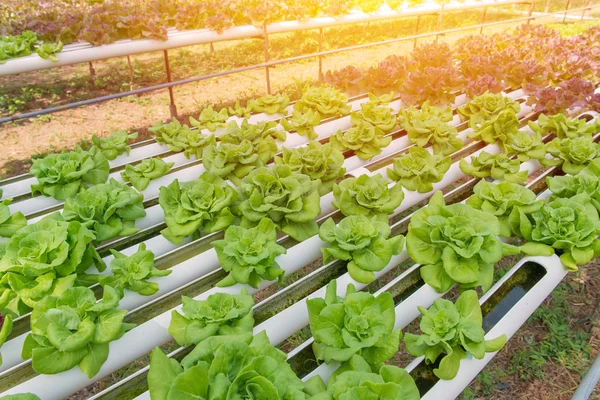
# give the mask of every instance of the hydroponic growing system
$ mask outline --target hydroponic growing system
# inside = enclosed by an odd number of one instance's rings
[[[213,399],[317,399],[367,398],[450,399],[457,397],[564,278],[600,255],[600,130],[597,79],[600,72],[599,27],[568,38],[544,26],[522,25],[511,33],[468,36],[450,46],[441,42],[420,45],[409,55],[392,56],[368,70],[352,67],[326,73],[327,85],[307,86],[297,102],[282,94],[267,95],[227,109],[206,108],[187,124],[174,120],[157,122],[150,129],[155,139],[129,144],[138,135],[122,131],[94,141],[93,147],[35,159],[29,174],[1,181],[0,234],[3,238],[0,263],[1,356],[0,392],[22,398],[63,399],[150,353],[150,363],[90,398]],[[275,348],[308,326],[310,338],[286,353]],[[406,368],[384,365],[400,350],[416,357]],[[515,256],[515,265],[501,277],[493,266],[505,256]],[[174,341],[167,355],[158,347]]]

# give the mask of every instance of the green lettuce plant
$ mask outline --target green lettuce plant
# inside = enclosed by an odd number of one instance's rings
[[[595,159],[586,167],[575,176],[568,175],[547,177],[547,181],[548,189],[553,193],[550,199],[561,198],[570,198],[582,193],[587,193],[590,198],[590,201],[600,213],[600,159]]]
[[[164,124],[160,122],[147,129],[156,135],[156,141],[167,146],[168,149],[174,152],[183,152],[186,158],[190,159],[192,155],[199,159],[201,158],[204,148],[215,144],[215,138],[213,134],[205,134],[198,130],[192,130],[186,125],[182,125],[178,120],[174,119],[170,123]]]
[[[249,100],[247,104],[247,108],[250,112],[261,113],[265,113],[270,115],[275,114],[287,114],[287,107],[290,102],[289,96],[286,94],[276,94],[274,95],[268,94],[258,98]]]
[[[118,294],[121,299],[124,295],[124,290],[130,290],[144,296],[149,296],[155,294],[159,288],[158,284],[147,280],[153,277],[161,277],[169,275],[172,271],[168,269],[166,270],[160,270],[154,267],[154,255],[152,251],[146,249],[145,243],[141,243],[137,251],[130,256],[128,256],[113,249],[109,249],[114,257],[111,261],[110,268],[112,275],[104,275],[99,277],[99,284],[104,287],[111,286]]]
[[[329,87],[309,87],[304,90],[301,99],[294,104],[294,110],[304,113],[310,110],[317,111],[322,118],[333,117],[348,115],[351,110],[351,106],[348,102],[347,96],[335,88]]]
[[[293,111],[291,117],[281,119],[280,124],[288,131],[295,132],[302,136],[306,136],[310,140],[316,139],[318,136],[314,128],[320,124],[321,118],[320,113],[312,109],[308,109],[304,112]]]
[[[560,254],[560,258],[567,271],[577,271],[577,265],[585,264],[600,254],[600,241],[598,237],[600,230],[600,219],[596,210],[587,193],[582,193],[570,198],[557,198],[544,204],[541,209],[529,215],[522,212],[509,218],[510,226],[529,242],[552,247]]]
[[[164,216],[167,227],[161,231],[162,235],[173,243],[180,244],[187,236],[199,237],[200,232],[211,233],[225,229],[233,223],[235,219],[231,209],[238,197],[236,190],[218,176],[209,172],[205,172],[197,179],[193,181],[180,183],[176,178],[169,186],[160,187],[159,198],[159,203],[164,212]]]
[[[467,199],[466,204],[474,208],[496,216],[500,224],[500,235],[506,237],[510,237],[514,235],[518,235],[518,232],[513,232],[509,220],[511,213],[515,217],[521,213],[524,215],[528,215],[541,209],[544,203],[544,200],[538,200],[534,192],[527,188],[519,184],[507,182],[493,183],[482,180],[476,184],[473,190],[474,194]]]
[[[401,185],[396,183],[391,188],[387,185],[391,182],[380,174],[370,176],[365,174],[355,178],[348,178],[343,180],[338,184],[334,184],[333,189],[334,198],[333,205],[337,208],[346,216],[357,215],[376,216],[387,222],[387,216],[393,213],[399,206],[402,202],[404,198],[404,193]]]
[[[482,140],[488,144],[501,143],[506,140],[506,136],[511,133],[517,133],[519,126],[518,118],[513,109],[509,108],[503,110],[498,114],[486,119],[473,118],[469,120],[469,125],[473,131],[467,134],[468,137],[478,140]]]
[[[105,265],[95,249],[91,244],[95,238],[95,234],[77,221],[66,222],[59,213],[55,213],[35,223],[26,226],[17,231],[6,244],[5,253],[0,261],[0,313],[20,316],[30,311],[40,300],[49,295],[59,295],[67,288],[79,284],[92,283],[91,277],[85,274],[86,270],[94,264],[100,272],[105,269]]]
[[[597,124],[590,124],[585,119],[571,118],[561,113],[550,116],[546,116],[545,114],[541,114],[536,121],[529,121],[528,124],[533,131],[544,135],[552,134],[561,139],[566,138],[574,139],[580,137],[587,137],[591,139],[594,133],[598,132],[600,128]]]
[[[150,370],[148,374],[148,385],[152,400],[193,399],[239,399],[250,398],[256,400],[283,400],[292,399],[303,400],[308,399],[304,384],[296,375],[287,362],[287,354],[277,349],[271,345],[264,330],[254,337],[226,336],[211,337],[199,343],[180,363],[173,359],[169,359],[159,348],[155,348],[151,355]]]
[[[146,189],[151,181],[166,175],[170,171],[174,164],[174,162],[166,162],[159,157],[143,159],[140,163],[134,165],[128,164],[125,166],[125,170],[121,174],[122,179],[126,182],[130,182],[138,191],[142,191]]]
[[[330,137],[330,142],[333,147],[341,151],[352,150],[361,160],[369,160],[381,153],[383,148],[388,146],[392,140],[392,136],[385,136],[385,134],[381,129],[366,122],[362,121],[357,125],[352,126],[351,128],[344,131],[340,130]]]
[[[310,141],[308,146],[297,147],[292,149],[282,148],[282,156],[274,159],[276,165],[287,165],[291,168],[293,172],[308,175],[313,182],[318,182],[318,190],[320,197],[332,191],[335,182],[339,179],[344,177],[346,171],[343,167],[344,157],[340,151],[335,149],[329,144],[322,144],[316,141]]]
[[[11,315],[7,315],[5,316],[0,313],[0,347],[5,343],[13,328],[13,319]],[[0,353],[0,366],[2,363],[2,357]]]
[[[225,133],[220,138],[223,143],[239,143],[244,140],[248,140],[254,145],[255,145],[265,140],[271,139],[281,141],[285,141],[286,137],[286,132],[280,129],[277,129],[278,121],[261,121],[255,124],[250,123],[246,118],[239,124],[235,121],[231,121],[227,126]]]
[[[218,112],[213,109],[211,105],[208,107],[204,108],[200,114],[198,119],[191,117],[189,119],[191,125],[198,128],[200,130],[207,129],[211,132],[215,132],[219,128],[225,128],[229,115],[227,110],[225,107]]]
[[[328,243],[328,247],[322,248],[323,256],[323,262],[327,263],[332,258],[348,261],[347,268],[351,277],[358,282],[369,284],[376,278],[374,272],[381,271],[390,262],[392,255],[397,255],[402,251],[404,244],[404,238],[401,234],[390,238],[391,230],[387,221],[383,221],[374,216],[370,218],[364,215],[354,215],[343,218],[337,226],[331,217],[320,226],[319,236],[322,240]]]
[[[390,365],[384,365],[376,373],[362,357],[355,355],[352,359],[337,370],[329,379],[327,388],[318,374],[306,382],[309,389],[315,394],[310,400],[385,399],[420,400],[419,391],[413,379],[405,369]]]
[[[243,178],[256,168],[267,164],[271,157],[277,153],[277,146],[274,140],[266,140],[254,145],[249,140],[243,140],[238,143],[226,143],[222,142],[210,145],[204,149],[202,161],[207,171],[213,173],[222,178],[231,180],[237,185],[241,184],[241,179]]]
[[[240,118],[247,118],[250,116],[251,112],[247,107],[242,107],[240,102],[238,99],[233,107],[228,107],[228,109],[229,115],[234,116],[234,115]]]
[[[180,346],[186,346],[199,343],[211,336],[244,335],[252,336],[254,321],[252,310],[254,303],[253,297],[247,294],[246,290],[242,288],[242,293],[237,295],[226,293],[216,293],[211,295],[205,300],[195,300],[186,296],[182,296],[182,315],[177,310],[172,311],[169,332]]]
[[[420,147],[414,146],[408,149],[408,152],[394,159],[393,168],[388,168],[386,171],[389,178],[400,183],[405,189],[422,193],[426,193],[433,190],[433,183],[440,182],[452,163],[450,156],[445,156],[438,154],[432,154],[428,151]]]
[[[505,140],[499,145],[508,156],[516,155],[517,159],[522,162],[532,159],[543,160],[546,155],[546,146],[542,140],[542,137],[540,133],[535,133],[531,134],[525,131],[512,131],[507,134]]]
[[[457,107],[457,111],[462,121],[473,121],[474,124],[480,124],[493,118],[499,115],[506,110],[510,110],[517,114],[520,110],[520,104],[517,102],[505,96],[501,93],[494,94],[486,91],[484,94],[475,97],[464,105]]]
[[[94,146],[89,151],[85,151],[78,147],[74,151],[52,154],[40,159],[34,159],[29,173],[37,178],[37,183],[31,185],[32,195],[39,193],[60,200],[64,200],[75,195],[87,185],[104,183],[108,178],[110,167],[107,159],[98,148]]]
[[[388,93],[384,94],[378,96],[372,93],[368,93],[369,103],[373,105],[377,105],[386,106],[390,104],[394,99],[395,94],[393,91]]]
[[[25,340],[22,352],[23,359],[31,358],[34,371],[41,374],[55,374],[69,370],[76,366],[90,378],[96,375],[108,357],[110,342],[118,339],[136,325],[122,322],[128,311],[118,309],[119,297],[115,290],[105,285],[103,299],[97,303],[93,290],[82,287],[67,288],[60,296],[48,296],[36,304],[30,318],[31,332]]]
[[[135,220],[146,216],[143,203],[144,196],[132,188],[111,178],[108,183],[96,185],[82,191],[73,198],[66,199],[63,212],[63,218],[67,221],[79,221],[86,227],[94,232],[96,236],[96,242],[100,242],[117,237],[129,236],[139,231],[135,226]]]
[[[54,43],[42,42],[35,50],[38,55],[43,59],[48,59],[53,62],[57,62],[60,60],[56,56],[56,54],[62,51],[63,47],[63,43],[59,40],[59,41]]]
[[[4,400],[41,400],[38,396],[31,393],[24,393],[20,394],[6,395],[1,398]]]
[[[278,244],[275,224],[269,218],[264,218],[253,228],[245,228],[241,226],[232,225],[225,232],[224,239],[213,241],[212,244],[216,251],[221,267],[230,274],[216,285],[225,288],[237,283],[248,284],[256,289],[262,280],[269,280],[282,279],[285,272],[274,259],[278,256],[286,253],[286,249]]]
[[[442,299],[435,300],[433,305],[429,309],[419,306],[419,310],[422,315],[420,323],[421,335],[406,333],[404,340],[408,351],[415,356],[425,356],[425,363],[430,364],[435,363],[441,355],[444,355],[439,363],[439,367],[433,370],[434,374],[441,379],[450,380],[457,376],[460,366],[460,361],[470,355],[477,359],[483,359],[486,353],[499,351],[508,340],[505,334],[490,340],[485,340],[485,332],[482,327],[483,318],[476,291],[468,290],[461,294],[455,304],[448,300]]]
[[[518,249],[502,243],[497,236],[501,234],[501,227],[497,217],[489,213],[478,210],[466,204],[445,205],[443,194],[438,191],[431,198],[428,206],[416,211],[410,221],[406,242],[408,254],[417,263],[422,264],[420,270],[423,280],[439,292],[445,292],[456,282],[462,290],[480,286],[485,292],[492,286],[495,265],[503,256],[518,253]]]
[[[0,202],[0,236],[6,238],[10,238],[16,232],[23,227],[27,225],[27,221],[25,217],[22,212],[18,211],[12,214],[11,213],[9,206],[12,202],[12,199],[7,199]]]
[[[442,108],[430,106],[427,100],[419,109],[414,106],[400,110],[398,117],[399,122],[401,126],[407,133],[410,142],[422,147],[432,145],[435,154],[449,155],[457,151],[464,146],[458,135],[456,127],[447,123],[453,119],[451,107]]]
[[[279,229],[297,241],[303,241],[318,233],[318,227],[315,220],[321,212],[318,188],[318,182],[313,182],[308,175],[295,172],[288,165],[275,165],[268,167],[262,167],[253,171],[243,180],[239,190],[240,198],[239,211],[242,217],[241,225],[247,227],[255,226],[264,218],[270,218]]]
[[[351,113],[351,123],[355,126],[360,124],[366,122],[378,128],[387,134],[393,131],[397,124],[397,119],[395,115],[392,115],[392,109],[388,107],[370,102],[361,105],[361,110]]]
[[[366,292],[357,292],[353,285],[349,284],[346,290],[346,295],[343,299],[336,294],[336,281],[332,280],[327,286],[325,298],[314,298],[306,300],[309,314],[310,329],[314,339],[313,350],[317,360],[322,360],[327,363],[348,361],[355,355],[360,355],[373,368],[377,369],[397,353],[402,334],[399,329],[394,331],[395,317],[393,296],[388,292],[383,292],[376,296]]]
[[[98,138],[95,134],[92,138],[94,145],[98,147],[108,160],[114,160],[118,156],[125,152],[129,155],[131,148],[128,144],[129,140],[137,139],[139,133],[135,132],[129,134],[124,130],[120,131],[114,132],[107,137]]]
[[[544,159],[542,164],[549,165],[561,165],[563,170],[566,174],[575,175],[583,169],[592,161],[600,156],[600,145],[589,138],[585,137],[579,137],[574,139],[564,138],[565,139],[556,138],[549,142],[546,148],[547,152],[556,158],[553,160]]]
[[[177,119],[173,119],[170,123],[164,123],[160,120],[147,129],[148,131],[153,133],[157,142],[168,146],[172,145],[175,139],[179,134],[190,130],[189,126],[181,124]],[[171,150],[174,151],[182,151],[180,150]]]
[[[520,171],[521,162],[517,159],[510,160],[506,154],[492,154],[482,151],[476,156],[472,156],[469,164],[465,159],[461,159],[459,163],[459,167],[464,174],[470,175],[476,178],[482,178],[491,177],[494,179],[514,183],[522,183],[527,179],[528,173],[526,170]]]

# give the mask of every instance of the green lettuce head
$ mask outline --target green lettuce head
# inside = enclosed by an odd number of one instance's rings
[[[317,394],[310,399],[313,400],[385,399],[420,400],[419,391],[413,379],[405,369],[390,365],[385,365],[380,368],[378,373],[374,372],[369,365],[362,357],[355,355],[350,361],[343,364],[330,378],[326,389],[322,379],[318,375],[305,382]]]
[[[137,139],[139,133],[135,132],[130,134],[123,130],[121,131],[114,132],[105,138],[99,138],[94,134],[92,138],[94,145],[98,147],[108,160],[114,160],[118,156],[125,152],[129,155],[131,148],[128,144],[129,140]]]
[[[499,351],[505,345],[507,338],[505,334],[491,340],[485,340],[485,333],[482,327],[483,318],[476,291],[468,290],[461,294],[455,304],[448,300],[442,299],[435,300],[433,305],[429,309],[419,306],[419,310],[422,315],[420,325],[421,335],[407,333],[404,340],[408,351],[415,356],[425,356],[425,363],[430,364],[435,363],[440,355],[444,354],[437,368],[433,370],[434,374],[441,379],[450,380],[457,376],[460,365],[460,361],[470,354],[477,359],[483,359],[486,353]]]
[[[401,110],[398,116],[399,122],[402,127],[407,133],[410,142],[415,144],[420,147],[425,147],[428,145],[432,145],[435,154],[448,155],[457,151],[463,147],[463,143],[459,137],[456,127],[448,123],[452,118],[452,112],[450,107],[442,108],[431,106],[427,100],[419,109],[414,106]]]
[[[392,140],[392,136],[385,136],[385,134],[380,128],[363,121],[358,124],[345,131],[339,130],[329,138],[332,146],[340,151],[345,151],[352,150],[361,160],[369,160],[382,152],[382,149],[390,144]]]
[[[192,344],[197,344],[211,336],[244,335],[252,336],[254,321],[252,311],[254,304],[252,296],[248,295],[245,289],[242,289],[242,293],[238,295],[226,293],[216,293],[211,295],[205,300],[195,300],[182,295],[182,309],[183,315],[177,311],[173,310],[169,328],[169,332],[180,346],[188,346]]]
[[[505,141],[508,134],[517,132],[519,127],[518,117],[513,109],[509,108],[502,111],[498,114],[484,119],[470,119],[469,125],[473,132],[468,133],[468,137],[478,140],[482,140],[488,144],[501,143]]]
[[[108,357],[109,353],[109,343],[120,338],[136,325],[122,322],[128,311],[117,309],[119,298],[116,292],[109,286],[105,286],[102,300],[97,303],[93,290],[82,287],[74,287],[67,289],[59,296],[49,296],[37,303],[31,315],[31,332],[25,340],[22,353],[23,359],[31,358],[34,371],[41,374],[55,374],[69,370],[76,366],[90,378],[96,375]]]
[[[96,185],[81,192],[73,198],[66,199],[63,212],[63,218],[67,221],[75,220],[80,222],[86,227],[94,232],[96,236],[96,242],[100,242],[117,237],[129,236],[139,231],[135,226],[135,220],[146,216],[143,204],[144,195],[132,188],[111,178],[108,183]]]
[[[316,141],[310,141],[307,147],[305,146],[288,149],[284,147],[282,150],[282,157],[275,157],[275,164],[288,165],[294,172],[308,175],[312,181],[318,181],[318,190],[320,197],[332,191],[335,182],[339,179],[344,177],[346,170],[343,168],[344,158],[341,152],[335,149],[329,144],[322,144]]]
[[[360,111],[353,112],[351,116],[351,123],[355,126],[363,122],[366,122],[378,128],[387,134],[393,131],[397,124],[397,120],[395,115],[392,115],[392,109],[388,107],[369,102],[362,105]]]
[[[238,143],[227,143],[221,142],[208,146],[204,149],[202,162],[206,169],[210,172],[224,179],[229,179],[237,185],[247,175],[256,168],[265,165],[277,151],[277,145],[272,139],[260,142],[255,146],[249,140],[243,140]]]
[[[270,115],[275,114],[287,114],[287,109],[286,109],[290,102],[289,96],[286,94],[276,94],[274,95],[268,94],[258,98],[249,100],[247,104],[247,108],[252,112],[259,113],[265,113]]]
[[[547,177],[547,184],[549,189],[553,194],[551,200],[555,198],[570,198],[582,193],[586,193],[590,198],[590,201],[600,213],[600,159],[594,159],[591,163],[575,176],[559,176]]]
[[[575,175],[587,166],[591,162],[600,156],[600,144],[596,143],[591,139],[586,137],[578,137],[574,139],[564,138],[566,139],[554,138],[546,147],[548,153],[550,153],[556,160],[543,160],[543,164],[548,165],[562,165],[562,169],[566,174]]]
[[[304,240],[318,233],[318,227],[315,220],[320,214],[320,197],[318,191],[318,182],[312,182],[308,175],[295,172],[288,165],[275,165],[268,167],[262,167],[251,172],[243,181],[239,189],[241,201],[239,205],[239,211],[242,215],[242,226],[256,226],[264,218],[270,218],[279,229],[294,239],[300,241]]]
[[[268,280],[282,279],[285,272],[274,259],[279,255],[287,253],[285,248],[277,244],[276,227],[270,219],[265,218],[260,221],[255,228],[246,228],[234,225],[230,226],[225,232],[224,240],[213,240],[212,244],[216,251],[221,267],[230,274],[217,284],[221,287],[231,286],[237,283],[248,284],[256,289],[263,279]]]
[[[362,175],[356,178],[349,178],[342,180],[339,184],[335,184],[333,188],[333,192],[335,199],[332,204],[337,208],[346,216],[356,215],[375,216],[379,217],[383,220],[387,221],[387,216],[393,213],[400,205],[404,198],[404,193],[401,185],[396,183],[391,188],[387,185],[391,182],[380,174],[371,176],[367,175]]]
[[[535,132],[545,135],[551,134],[561,139],[566,138],[574,139],[580,137],[587,137],[591,139],[593,135],[599,130],[599,126],[596,124],[590,124],[584,119],[570,118],[561,113],[555,115],[549,116],[542,114],[538,117],[537,121],[529,121],[528,124],[531,129]]]
[[[464,174],[470,175],[476,178],[482,178],[491,177],[494,179],[514,183],[522,183],[527,180],[528,174],[527,170],[520,171],[521,162],[518,159],[510,160],[506,154],[491,154],[483,151],[476,156],[472,156],[469,164],[465,159],[461,159],[459,163],[459,167]]]
[[[85,271],[94,264],[101,271],[105,270],[105,265],[95,249],[91,244],[95,238],[95,234],[77,221],[66,222],[59,213],[55,213],[33,224],[27,225],[15,233],[6,244],[5,253],[0,262],[0,312],[17,316],[27,313],[43,298],[52,294],[58,295],[76,283],[85,285]]]
[[[288,118],[281,118],[280,123],[285,130],[295,132],[302,136],[306,136],[310,140],[316,139],[318,136],[314,128],[320,124],[321,118],[320,114],[312,109],[308,109],[303,113],[297,111],[293,111],[292,116]]]
[[[457,111],[462,121],[473,121],[476,123],[480,123],[483,121],[489,120],[503,112],[505,110],[511,110],[517,113],[520,111],[520,107],[519,103],[505,96],[501,93],[494,94],[486,91],[484,94],[475,97],[464,105],[457,107]]]
[[[308,398],[304,383],[296,375],[287,362],[287,354],[277,349],[271,345],[264,330],[254,336],[250,335],[222,336],[211,337],[201,342],[179,363],[173,359],[169,359],[159,348],[155,348],[151,355],[150,370],[148,374],[148,386],[152,400],[185,399],[241,399],[250,398],[254,400],[286,400],[293,399],[304,400]]]
[[[319,237],[330,245],[322,249],[323,253],[323,262],[327,263],[332,258],[348,261],[347,269],[351,277],[356,281],[367,284],[372,282],[375,278],[374,272],[380,271],[386,267],[390,261],[392,256],[400,253],[404,245],[404,238],[401,234],[390,238],[391,230],[389,224],[375,217],[369,218],[363,215],[354,215],[342,219],[337,226],[331,217],[320,226]]]
[[[43,158],[33,160],[33,164],[30,170],[30,174],[37,178],[37,184],[31,185],[32,195],[39,193],[61,200],[73,197],[87,185],[93,185],[106,182],[110,169],[108,161],[99,149],[94,146],[89,151],[85,151],[78,147],[74,151],[57,154],[51,154]]]
[[[233,223],[235,219],[231,209],[237,199],[237,191],[218,176],[209,172],[205,172],[195,181],[181,183],[176,179],[169,186],[160,188],[159,203],[164,212],[167,227],[160,232],[170,241],[179,245],[187,236],[199,236],[199,232],[210,233],[225,229]]]
[[[161,177],[165,175],[170,171],[174,164],[174,162],[166,162],[159,157],[154,158],[148,158],[139,163],[134,165],[128,164],[125,166],[125,170],[121,172],[121,176],[124,182],[130,182],[138,191],[142,191],[146,189],[150,182],[150,181]]]
[[[189,118],[190,124],[198,128],[198,130],[207,129],[211,132],[215,132],[219,128],[224,128],[229,117],[227,109],[225,107],[218,112],[213,109],[212,106],[210,106],[203,109],[199,116],[198,120],[192,117]]]
[[[333,117],[348,115],[351,110],[351,106],[348,102],[347,96],[335,88],[329,87],[309,87],[304,90],[301,99],[294,104],[294,110],[304,113],[310,110],[316,111],[320,114],[322,118]]]
[[[542,245],[551,246],[560,254],[560,258],[567,271],[577,271],[577,265],[586,264],[600,254],[600,242],[597,237],[600,232],[600,220],[597,211],[586,193],[582,193],[570,198],[557,198],[547,203],[539,210],[529,215],[521,214],[510,218],[510,223],[514,230],[519,232],[527,241]]]
[[[394,159],[393,168],[387,168],[387,176],[391,179],[400,183],[405,189],[422,193],[426,193],[433,190],[433,183],[440,182],[453,162],[449,156],[433,155],[428,151],[420,147],[414,146],[408,149],[408,152]]]
[[[99,284],[104,287],[109,286],[113,288],[118,294],[121,299],[124,295],[124,290],[130,290],[144,296],[149,296],[155,294],[159,289],[158,283],[147,280],[153,277],[160,277],[169,275],[172,271],[168,269],[164,270],[160,270],[154,267],[154,255],[152,251],[146,249],[145,243],[141,243],[137,251],[130,256],[128,256],[113,249],[109,249],[114,257],[111,261],[110,268],[112,275],[103,275],[99,277]]]
[[[357,292],[353,285],[348,285],[345,298],[341,298],[336,295],[336,281],[332,280],[327,286],[325,298],[314,298],[307,300],[311,333],[314,337],[313,350],[317,359],[330,363],[334,361],[343,362],[349,361],[354,355],[361,355],[368,364],[377,369],[397,353],[402,333],[399,329],[394,331],[395,318],[394,303],[392,296],[389,292],[383,292],[377,296],[366,292]]]
[[[501,226],[496,216],[476,209],[466,204],[454,204],[446,206],[442,192],[438,191],[431,198],[428,206],[415,212],[410,221],[406,242],[408,254],[415,262],[423,265],[420,270],[423,280],[439,292],[445,292],[456,282],[463,290],[481,285],[485,292],[491,287],[493,280],[494,266],[504,255],[513,254],[512,247],[505,247],[497,236],[501,233]]]

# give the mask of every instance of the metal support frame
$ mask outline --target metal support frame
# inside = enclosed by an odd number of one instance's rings
[[[91,83],[93,83],[95,79],[96,75],[96,72],[93,66],[93,63],[91,61],[87,64],[89,64],[89,68],[90,78]]]
[[[483,11],[481,22],[481,24],[483,24],[485,23],[488,7],[485,7]],[[481,26],[479,32],[480,35],[481,33],[482,35],[484,26]]]
[[[415,30],[414,35],[418,35],[420,26],[421,17],[420,14],[417,18]],[[415,39],[413,41],[413,49],[416,48],[417,43],[417,39],[415,36]]]
[[[439,12],[438,17],[436,28],[436,31],[439,33],[436,33],[435,38],[435,43],[438,43],[438,41],[440,34],[443,17],[444,8],[444,4],[442,2],[441,7],[441,8]]]
[[[528,15],[529,18],[526,23],[528,26],[531,22],[531,19],[533,12],[535,4],[535,0],[532,0],[532,1],[529,8]]]
[[[277,65],[336,54],[344,52],[405,41],[411,41],[415,43],[418,39],[447,34],[517,22],[523,22],[551,15],[560,15],[564,13],[573,13],[600,7],[600,4],[588,5],[589,6],[539,15],[532,15],[487,23],[449,29],[443,31],[429,32],[374,42],[340,48],[262,63],[209,74],[175,81],[171,81],[167,50],[164,50],[168,82],[138,89],[99,97],[25,113],[0,118],[0,124],[31,118],[60,111],[71,109],[134,95],[170,88],[172,107],[172,113],[176,111],[172,93],[172,87],[213,78],[264,68],[268,71],[268,67],[273,67]],[[270,78],[267,71],[267,85],[270,90]],[[268,52],[265,53],[268,58]]]
[[[134,77],[133,68],[130,55],[127,56],[128,67],[130,82],[130,90],[134,90]]]
[[[564,16],[562,22],[565,23],[566,21],[567,14],[568,14],[571,3],[571,0],[567,0],[565,9]],[[585,12],[585,9],[584,10]]]
[[[170,110],[171,118],[177,118],[177,110],[174,99],[173,85],[170,86],[168,86],[169,95],[170,99]],[[167,79],[167,83],[172,83],[171,70],[169,61],[168,50],[163,50]]]
[[[318,60],[319,66],[318,75],[318,79],[319,81],[323,81],[323,67],[322,69],[323,63],[323,56],[319,54]],[[319,28],[319,52],[323,51],[323,27]]]
[[[546,13],[546,15],[549,11],[550,3],[551,0],[546,0],[546,4],[545,6],[544,13]]]
[[[268,33],[266,28],[266,24],[263,24],[264,47],[264,54],[265,64],[268,64],[270,60],[269,51],[269,42]],[[266,65],[265,68],[266,83],[267,91],[268,94],[271,94],[271,85],[270,76],[269,65]]]

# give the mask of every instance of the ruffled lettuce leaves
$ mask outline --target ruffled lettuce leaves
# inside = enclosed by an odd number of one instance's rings
[[[408,152],[394,159],[392,168],[388,168],[386,171],[389,178],[400,183],[405,189],[422,193],[426,193],[433,190],[433,183],[440,182],[452,163],[450,156],[444,156],[440,154],[432,154],[428,151],[420,147],[414,146],[408,149]]]
[[[135,221],[146,215],[143,203],[144,196],[132,188],[121,182],[111,179],[108,183],[96,185],[82,191],[73,198],[66,199],[62,216],[67,221],[78,221],[87,228],[94,232],[96,236],[96,242],[100,242],[117,237],[129,236],[139,231],[135,226]]]
[[[90,150],[85,151],[78,147],[74,151],[52,154],[40,159],[34,159],[29,173],[37,178],[37,183],[31,185],[32,195],[38,193],[61,200],[73,197],[87,185],[93,185],[106,182],[110,169],[108,161],[104,154],[94,145]]]
[[[256,99],[252,99],[248,101],[247,105],[247,109],[251,112],[258,113],[265,113],[269,115],[276,114],[281,114],[286,115],[288,111],[287,112],[287,107],[290,102],[289,96],[286,94],[268,94],[263,96]]]
[[[183,152],[186,158],[190,159],[193,155],[197,159],[201,158],[205,147],[215,144],[215,138],[213,134],[205,134],[199,130],[193,130],[187,125],[182,125],[177,119],[173,119],[170,123],[165,123],[159,122],[151,126],[148,130],[156,135],[156,141],[161,144],[165,144],[170,151],[177,152]]]
[[[329,144],[322,144],[316,141],[310,141],[308,146],[297,147],[290,149],[286,148],[282,148],[282,157],[276,156],[274,160],[276,165],[287,165],[291,168],[293,172],[304,174],[309,176],[313,182],[318,182],[318,190],[320,197],[332,191],[335,182],[344,177],[346,171],[343,167],[344,157],[340,151],[335,149]]]
[[[195,300],[186,296],[182,296],[182,314],[175,310],[172,311],[169,332],[180,346],[186,346],[199,343],[211,336],[244,335],[251,337],[254,325],[252,309],[254,305],[253,297],[247,294],[244,288],[241,294],[217,293],[212,294],[205,300]]]
[[[213,241],[212,245],[215,249],[222,268],[229,273],[227,277],[220,281],[217,285],[221,287],[231,286],[237,283],[248,284],[256,289],[262,280],[269,280],[282,279],[285,272],[274,259],[278,256],[286,253],[286,249],[278,244],[275,224],[269,218],[263,218],[253,229],[235,225],[230,226],[225,232],[224,239]]]
[[[241,225],[245,227],[255,226],[265,218],[270,218],[279,229],[297,241],[303,241],[318,233],[318,227],[315,220],[321,213],[320,200],[318,189],[318,181],[314,181],[307,175],[293,171],[291,167],[279,164],[268,167],[262,167],[253,171],[244,179],[239,187],[240,201],[238,208],[241,218]]]
[[[351,106],[348,102],[348,97],[337,89],[330,87],[309,87],[304,89],[301,99],[294,104],[294,110],[303,113],[312,110],[318,112],[322,118],[335,117],[347,115],[351,112]]]
[[[312,109],[308,109],[304,112],[294,111],[290,117],[281,119],[280,123],[284,129],[291,132],[295,132],[302,136],[306,136],[310,140],[316,139],[318,136],[314,128],[320,124],[321,120],[321,116],[318,111]]]
[[[390,262],[392,255],[397,255],[402,251],[404,244],[404,238],[401,234],[390,238],[391,230],[388,223],[374,216],[370,218],[364,215],[354,215],[343,218],[337,226],[331,217],[320,226],[319,236],[322,240],[328,243],[328,247],[322,248],[323,256],[323,263],[327,263],[332,258],[348,261],[347,268],[351,277],[358,282],[369,284],[375,279],[375,272],[381,271]]]
[[[332,280],[327,286],[325,298],[313,298],[307,300],[311,333],[314,339],[313,350],[317,360],[322,360],[327,363],[348,361],[355,355],[359,355],[373,368],[377,370],[397,352],[402,334],[400,330],[394,330],[395,319],[394,304],[392,296],[389,292],[383,292],[376,296],[366,292],[357,292],[352,283],[347,286],[345,299],[338,297],[336,293],[336,281]]]
[[[481,325],[483,320],[477,294],[474,290],[467,290],[461,294],[455,303],[445,299],[435,300],[433,305],[429,309],[419,306],[419,310],[422,315],[420,323],[421,335],[406,333],[404,340],[408,351],[415,356],[425,356],[426,364],[434,364],[443,354],[438,367],[433,370],[436,376],[445,380],[452,380],[457,374],[460,367],[460,361],[470,355],[477,359],[483,359],[486,353],[499,351],[508,340],[505,334],[490,340],[485,340],[485,332]]]
[[[459,167],[464,174],[470,175],[476,178],[482,178],[491,177],[494,179],[514,183],[522,183],[527,180],[528,174],[527,170],[520,171],[521,164],[518,159],[509,159],[507,155],[503,154],[492,154],[482,151],[476,156],[471,156],[469,162],[462,158],[459,163]]]
[[[170,171],[174,164],[174,162],[166,162],[158,157],[153,157],[142,160],[140,163],[134,165],[128,164],[125,166],[125,170],[121,174],[122,179],[126,182],[130,182],[138,191],[143,191],[149,186],[150,181],[161,177],[165,175]]]
[[[210,106],[203,109],[200,114],[198,119],[191,117],[189,119],[191,125],[196,127],[200,130],[207,129],[211,132],[215,132],[219,128],[223,128],[226,126],[229,115],[227,110],[225,107],[218,112],[213,109],[212,106]]]
[[[369,160],[382,152],[382,149],[388,146],[392,140],[392,136],[385,136],[385,131],[362,120],[345,131],[339,130],[330,137],[330,142],[333,147],[341,151],[346,151],[351,150],[362,160]]]
[[[387,216],[393,213],[400,205],[404,198],[404,193],[400,184],[395,183],[390,187],[390,181],[379,173],[372,176],[364,174],[358,177],[347,178],[334,185],[333,190],[334,198],[333,205],[337,208],[346,216],[356,215],[373,216],[379,217],[383,221],[387,221]]]
[[[173,243],[180,244],[187,236],[199,237],[200,232],[211,233],[225,229],[235,221],[235,217],[231,210],[238,197],[236,190],[218,176],[209,172],[205,172],[197,180],[181,183],[176,179],[169,185],[160,188],[159,197],[159,203],[164,213],[165,222],[168,227],[160,231],[162,235]]]
[[[118,156],[125,153],[129,155],[131,148],[128,144],[130,140],[136,139],[138,135],[137,131],[130,134],[123,130],[121,131],[113,132],[107,137],[98,138],[95,134],[92,138],[94,145],[98,147],[108,160],[113,160]]]
[[[594,142],[591,138],[585,137],[578,137],[573,139],[567,138],[562,139],[556,138],[547,144],[546,148],[547,152],[555,158],[551,160],[547,159],[542,160],[543,164],[548,166],[555,165],[561,165],[563,172],[574,176],[587,166],[591,162],[600,156],[600,144]]]

